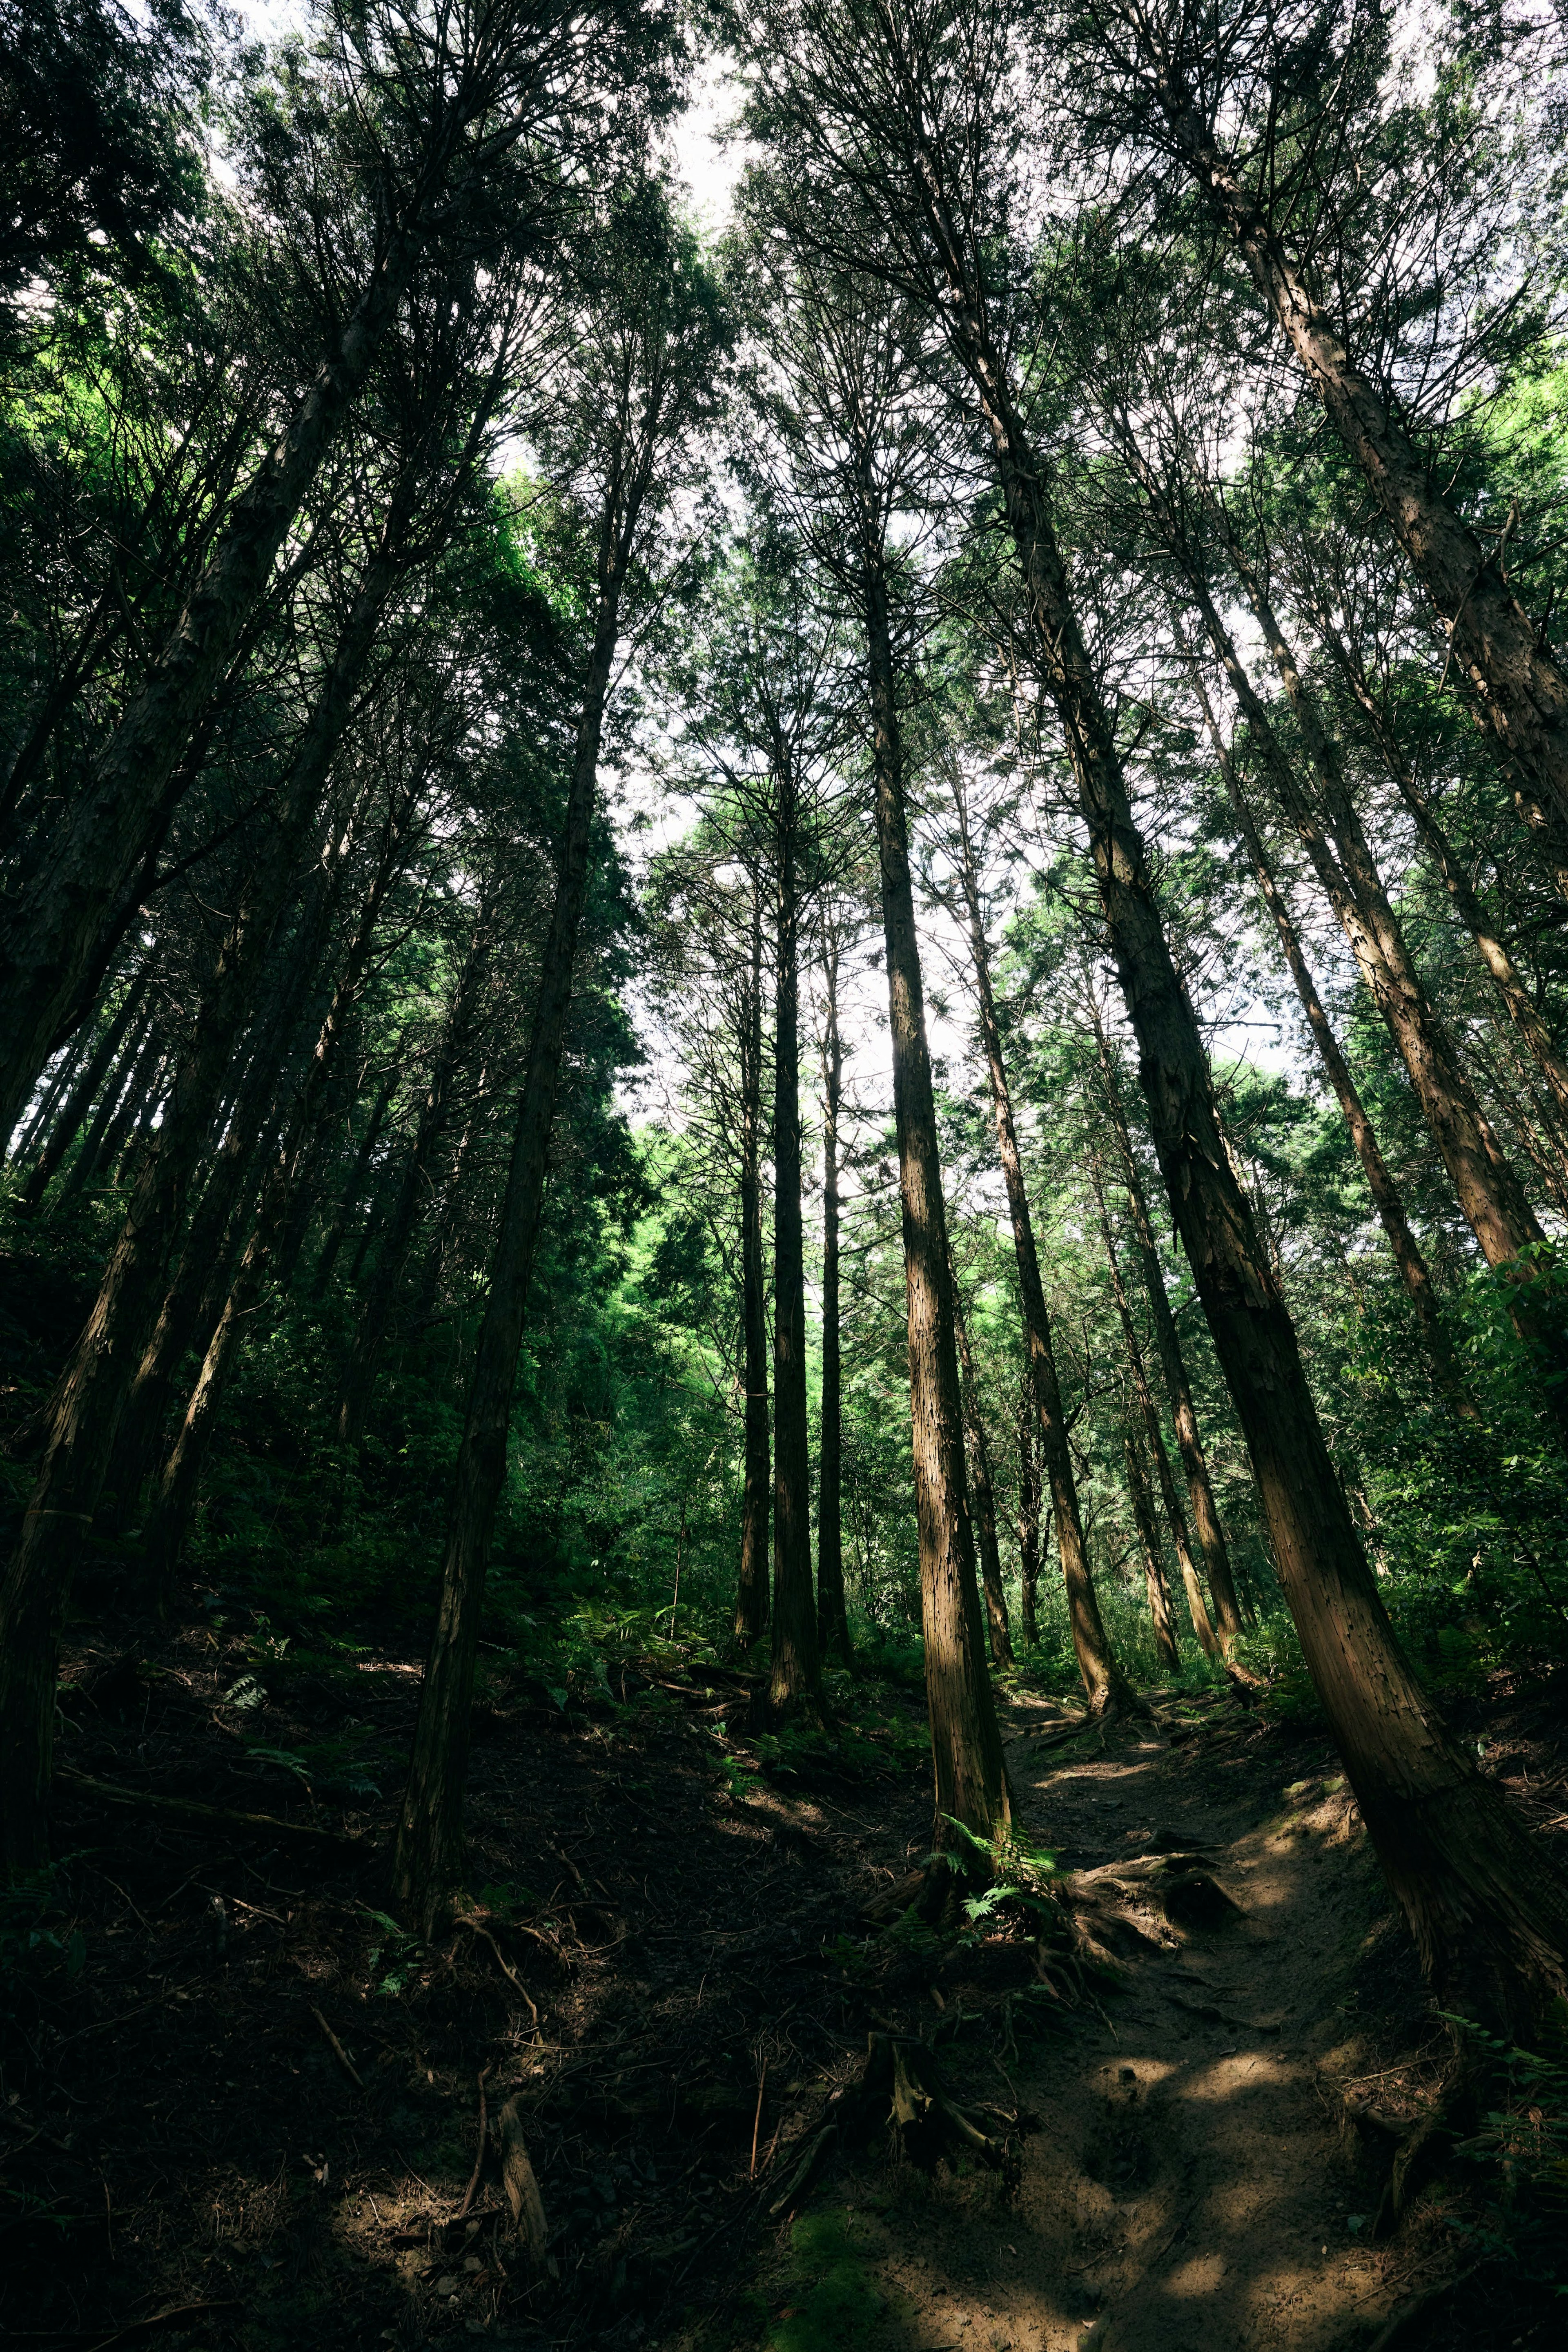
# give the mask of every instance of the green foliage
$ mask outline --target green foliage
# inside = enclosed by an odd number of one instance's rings
[[[801,2216],[791,2227],[785,2286],[787,2315],[774,2321],[766,2336],[767,2352],[857,2352],[869,2342],[886,2309],[886,2298],[873,2281],[865,2258],[854,2242],[852,2216],[844,2211]]]
[[[1568,2066],[1560,2051],[1551,2055],[1511,2045],[1466,2019],[1450,2016],[1447,2021],[1462,2035],[1471,2063],[1484,2070],[1498,2101],[1456,2153],[1481,2169],[1486,2200],[1479,2218],[1463,2220],[1457,2225],[1485,2257],[1506,2262],[1516,2273],[1568,2296],[1568,2261],[1564,2226],[1568,2221]]]

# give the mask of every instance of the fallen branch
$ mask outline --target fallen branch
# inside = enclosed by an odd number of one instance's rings
[[[170,2308],[143,2319],[132,2322],[95,2342],[90,2352],[109,2352],[109,2348],[130,2336],[148,2332],[161,2326],[226,2306],[233,2302],[234,2297],[204,2300]]]
[[[328,2022],[319,2008],[310,2003],[311,2012],[335,2055],[348,2075],[361,2092],[364,2092],[365,2085],[342,2044]]]
[[[515,2095],[507,2101],[496,2117],[496,2132],[500,2152],[504,2185],[515,2229],[522,2231],[533,2265],[543,2268],[547,2260],[548,2228],[538,2186],[526,2146],[518,2099]]]
[[[470,1916],[463,1916],[459,1924],[489,1946],[504,1973],[527,2004],[535,2026],[538,2024],[538,2013],[537,2006],[516,1973],[507,1961],[494,1936],[476,1920]]]
[[[467,2218],[482,2171],[486,2138],[486,2076],[489,2070],[487,2066],[481,2070],[477,2077],[477,2085],[479,2106],[476,2159],[465,2195],[454,2221],[460,2222]]]
[[[283,1835],[341,1850],[362,1850],[365,1842],[359,1837],[273,1816],[211,1806],[198,1801],[133,1790],[99,1780],[66,1765],[57,1768],[55,1778],[70,1789],[110,1803],[138,1810],[166,1812],[231,1828],[241,1827],[276,1835]]]

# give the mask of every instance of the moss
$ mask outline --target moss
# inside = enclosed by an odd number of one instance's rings
[[[784,2315],[776,2321],[767,2339],[767,2352],[853,2352],[866,2342],[888,2308],[887,2298],[872,2281],[864,2255],[853,2243],[848,2214],[833,2212],[801,2217],[791,2231],[791,2260],[786,2283]]]

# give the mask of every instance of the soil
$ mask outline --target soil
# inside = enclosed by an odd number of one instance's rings
[[[920,1862],[931,1832],[921,1709],[913,1694],[862,1693],[841,1752],[758,1750],[746,1734],[747,1684],[666,1652],[612,1666],[608,1685],[551,1694],[499,1675],[479,1711],[471,1780],[472,1898],[441,1945],[415,1946],[382,1911],[390,1829],[419,1669],[390,1654],[310,1657],[207,1615],[169,1632],[107,1615],[72,1657],[63,1699],[53,1908],[5,1911],[0,2135],[0,2346],[176,2345],[204,2352],[420,2345],[475,2334],[499,2345],[924,2352],[1214,2352],[1255,2346],[1347,2352],[1484,2256],[1465,2183],[1437,2182],[1391,2239],[1371,2242],[1392,2140],[1346,2121],[1347,2092],[1396,2125],[1420,2113],[1444,2046],[1333,1759],[1321,1745],[1222,1703],[1066,1742],[1062,1710],[1028,1693],[1009,1701],[1009,1755],[1027,1832],[1081,1891],[1108,1864],[1165,1851],[1192,1853],[1232,1902],[1173,1924],[1136,1890],[1082,1913],[1104,1963],[1039,1973],[1032,1940],[999,1914],[956,1936],[865,1917]],[[952,2148],[929,2170],[829,2124],[850,2113],[871,2035],[916,2037],[1008,2158],[997,2173]],[[1498,1683],[1471,1724],[1549,1835],[1559,1821],[1563,1709],[1549,1685]],[[1493,2263],[1414,2315],[1402,2341],[1474,2347],[1553,2341],[1542,2294]],[[543,2201],[542,2262],[533,2259],[515,2152],[521,2138]],[[270,1818],[276,1828],[152,1806],[152,1796]]]

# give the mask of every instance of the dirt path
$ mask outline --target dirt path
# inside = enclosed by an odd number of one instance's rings
[[[1197,1846],[1241,1909],[1230,1924],[1172,1931],[1130,1961],[1125,1989],[1071,2032],[1026,2045],[1005,2076],[1043,2127],[1026,2141],[1022,2181],[1010,2202],[985,2178],[927,2186],[904,2169],[862,2181],[846,2202],[857,2247],[912,2352],[1218,2352],[1265,2345],[1301,2352],[1356,2341],[1408,2293],[1414,2251],[1375,2249],[1353,2227],[1359,2167],[1337,2123],[1342,2090],[1367,2058],[1354,2022],[1357,1965],[1387,1935],[1385,1901],[1336,1775],[1320,1769],[1290,1793],[1251,1756],[1176,1749],[1136,1727],[1113,1731],[1103,1753],[1063,1764],[1025,1732],[1009,1750],[1028,1834],[1080,1870],[1166,1843]]]

